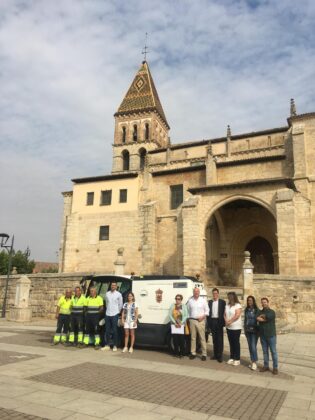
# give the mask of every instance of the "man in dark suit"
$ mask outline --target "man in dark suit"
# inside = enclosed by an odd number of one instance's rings
[[[224,317],[226,302],[219,298],[219,291],[217,288],[213,288],[212,291],[213,299],[208,301],[209,309],[209,315],[207,321],[208,329],[212,332],[213,350],[213,355],[210,359],[216,360],[220,363],[222,363],[223,345],[223,329],[225,324]]]

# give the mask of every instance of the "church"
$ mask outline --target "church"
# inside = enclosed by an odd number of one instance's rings
[[[60,250],[60,272],[82,272],[113,273],[118,248],[125,261],[125,273],[199,276],[207,284],[238,286],[242,280],[241,274],[245,251],[249,251],[255,273],[307,276],[314,275],[315,253],[315,113],[298,114],[292,98],[288,120],[280,127],[234,135],[229,126],[222,137],[190,142],[171,144],[169,133],[170,128],[147,62],[143,61],[114,117],[115,123],[111,174],[73,179],[73,191],[63,192],[64,204]]]

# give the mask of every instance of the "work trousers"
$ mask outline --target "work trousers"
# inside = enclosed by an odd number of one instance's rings
[[[105,318],[105,345],[109,345],[110,343],[111,336],[112,334],[113,342],[113,346],[118,346],[118,324],[119,314],[115,314],[117,315],[111,316],[106,315]]]
[[[272,358],[273,366],[274,370],[278,368],[278,357],[276,347],[276,336],[268,337],[261,336],[260,339],[262,347],[263,353],[264,363],[264,367],[269,367],[269,350],[270,348]]]
[[[212,318],[211,321],[211,331],[212,335],[213,349],[214,357],[218,360],[222,359],[222,355],[224,346],[223,329],[223,327],[216,318]]]
[[[200,321],[193,319],[190,318],[189,321],[191,336],[191,353],[192,355],[196,355],[196,343],[197,335],[198,335],[200,340],[202,352],[202,356],[207,356],[206,349],[205,326],[205,321]]]
[[[78,314],[72,313],[71,316],[70,322],[70,326],[69,343],[76,343],[80,344],[84,341],[83,340],[84,320],[83,313]]]
[[[96,347],[100,345],[99,324],[99,314],[91,314],[87,313],[86,316],[86,325],[84,339],[84,344],[87,345],[91,342],[92,344],[93,342]]]
[[[56,332],[54,338],[54,342],[56,343],[60,342],[65,343],[67,339],[67,336],[69,332],[70,322],[70,315],[60,314],[59,314],[57,322],[57,327]]]
[[[232,359],[238,361],[240,360],[240,340],[241,330],[235,330],[227,329],[227,333],[230,347],[230,359]]]
[[[185,354],[185,335],[183,334],[172,334],[174,346],[174,354],[177,355],[184,356]]]

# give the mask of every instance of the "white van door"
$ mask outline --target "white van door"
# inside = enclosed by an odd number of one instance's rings
[[[169,311],[170,307],[175,301],[175,296],[179,294],[183,295],[183,302],[185,302],[192,296],[193,283],[190,279],[176,280],[157,280],[133,280],[132,289],[135,295],[135,299],[138,305],[140,317],[139,318],[139,323],[152,324],[165,324],[169,323]]]

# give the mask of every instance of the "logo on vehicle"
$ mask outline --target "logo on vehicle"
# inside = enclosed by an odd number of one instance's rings
[[[162,302],[163,295],[163,291],[161,289],[157,289],[155,293],[156,293],[156,302],[160,303],[161,302]]]

